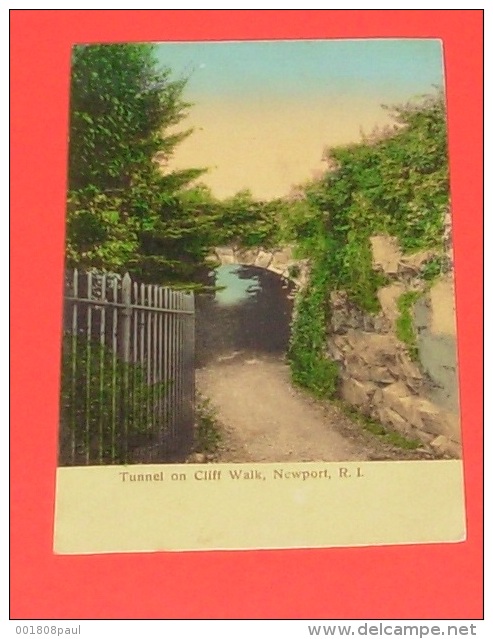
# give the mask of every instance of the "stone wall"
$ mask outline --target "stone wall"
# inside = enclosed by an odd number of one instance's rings
[[[348,403],[364,414],[375,419],[412,439],[417,439],[434,450],[449,457],[461,457],[457,377],[454,289],[451,272],[443,273],[430,288],[420,276],[423,266],[435,256],[429,250],[409,256],[402,255],[397,240],[387,235],[372,237],[373,267],[387,276],[389,284],[377,292],[382,310],[378,315],[367,314],[353,304],[343,290],[331,293],[331,319],[326,355],[338,362],[340,369],[340,395]],[[413,310],[419,358],[413,361],[405,344],[398,339],[396,332],[396,321],[400,313],[397,306],[398,298],[407,291],[420,291],[421,295]]]
[[[308,282],[309,268],[308,260],[302,260],[294,258],[293,251],[293,247],[289,246],[271,249],[260,248],[245,249],[233,246],[224,246],[215,248],[213,253],[209,256],[211,262],[222,265],[233,264],[263,268],[275,273],[284,278],[292,281],[298,290],[303,289]]]

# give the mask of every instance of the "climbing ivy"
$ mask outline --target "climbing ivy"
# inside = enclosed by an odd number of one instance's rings
[[[409,355],[413,360],[417,360],[418,356],[417,338],[413,323],[412,311],[415,303],[422,295],[422,291],[409,291],[402,294],[397,301],[397,307],[399,311],[399,315],[396,320],[396,334],[399,339],[406,344]]]
[[[297,206],[296,215],[301,233],[298,237],[298,256],[310,258],[311,268],[310,283],[297,299],[291,331],[291,338],[288,354],[293,380],[296,384],[308,389],[319,397],[331,397],[335,392],[338,372],[337,365],[326,357],[325,351],[328,311],[328,292],[332,288],[331,284],[340,262],[340,256],[337,250],[337,244],[332,234],[327,229],[325,216],[321,216],[313,206],[307,204]]]
[[[287,213],[289,206],[283,199],[264,200],[255,200],[249,190],[245,190],[223,200],[216,200],[217,221],[215,235],[216,243],[230,244],[247,249],[255,247],[271,248],[279,244],[281,237],[282,219]]]
[[[404,252],[432,249],[441,253],[444,219],[449,200],[445,107],[443,95],[439,92],[414,102],[388,108],[394,119],[394,125],[374,132],[359,143],[331,149],[325,152],[328,169],[322,177],[303,186],[299,193],[301,198],[291,210],[285,227],[286,237],[295,242],[300,256],[309,258],[311,265],[310,283],[297,305],[289,354],[294,381],[318,394],[332,395],[336,386],[336,366],[325,354],[326,330],[330,320],[328,300],[331,290],[344,289],[353,303],[371,314],[379,311],[377,291],[387,280],[372,269],[370,236],[376,234],[396,235]],[[437,265],[431,261],[423,275],[431,280],[435,275]]]

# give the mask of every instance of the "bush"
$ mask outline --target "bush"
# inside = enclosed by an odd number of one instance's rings
[[[195,448],[197,452],[204,453],[212,453],[216,452],[221,441],[221,435],[217,419],[216,411],[211,405],[210,400],[199,395],[196,402],[196,421]]]
[[[402,294],[397,301],[397,306],[400,313],[396,321],[396,331],[397,337],[407,345],[408,351],[411,359],[418,360],[418,354],[417,339],[413,321],[412,309],[415,303],[422,294],[420,291],[410,291]]]
[[[147,374],[142,365],[125,362],[108,347],[93,339],[88,340],[85,336],[66,335],[63,342],[62,361],[61,398],[60,465],[68,465],[94,463],[127,463],[130,447],[151,441],[154,434],[151,411],[159,410],[165,421],[164,393],[167,385],[162,382],[151,384],[147,383]]]
[[[311,391],[315,396],[329,398],[335,394],[338,376],[338,368],[336,363],[327,358],[325,354],[326,316],[326,305],[324,299],[325,294],[321,285],[318,289],[313,287],[305,292],[297,304],[296,315],[292,328],[292,334],[288,357],[290,363],[293,382]]]

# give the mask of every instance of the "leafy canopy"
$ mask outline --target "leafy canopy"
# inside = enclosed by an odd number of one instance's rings
[[[74,48],[71,87],[69,189],[76,190],[92,187],[106,193],[126,189],[137,180],[151,176],[155,167],[155,157],[159,152],[164,160],[168,159],[179,140],[187,136],[189,132],[164,135],[166,128],[179,123],[185,116],[188,105],[182,98],[185,80],[171,81],[169,70],[158,71],[155,62],[153,44],[115,44],[104,45],[78,46]]]
[[[183,98],[186,80],[172,80],[168,69],[158,70],[154,54],[154,44],[112,44],[76,47],[74,51],[71,86],[71,100],[67,258],[68,265],[122,272],[127,270],[144,280],[159,282],[188,281],[202,264],[208,250],[211,222],[206,215],[197,215],[191,183],[203,173],[203,169],[191,168],[186,170],[164,172],[177,144],[191,133],[190,129],[178,132],[176,127],[186,116],[189,105]]]
[[[389,108],[396,125],[372,133],[360,142],[326,151],[327,171],[323,177],[303,186],[297,209],[291,208],[285,224],[289,238],[297,244],[301,256],[310,258],[311,267],[310,284],[297,302],[297,312],[292,328],[292,336],[289,356],[294,380],[318,394],[333,394],[335,387],[335,365],[326,358],[325,348],[329,309],[328,299],[331,291],[344,288],[353,302],[369,313],[379,311],[377,291],[385,283],[383,276],[373,270],[370,243],[370,235],[384,233],[397,236],[404,251],[411,252],[426,249],[433,249],[438,255],[423,274],[424,279],[431,279],[440,267],[440,254],[443,248],[444,220],[449,204],[449,194],[445,105],[443,95],[438,92],[414,102]]]

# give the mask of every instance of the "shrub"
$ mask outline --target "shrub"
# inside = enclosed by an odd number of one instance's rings
[[[396,321],[396,331],[397,337],[407,345],[408,351],[411,359],[416,360],[418,359],[417,339],[413,321],[412,310],[415,303],[422,294],[420,291],[409,291],[402,294],[397,301],[397,306],[400,313]]]
[[[124,362],[113,350],[93,339],[88,339],[84,336],[66,335],[63,340],[62,361],[61,394],[60,465],[95,463],[124,463],[128,461],[128,453],[131,447],[151,440],[154,433],[152,418],[153,411],[158,411],[165,421],[165,382],[147,383],[147,373],[142,365]]]

